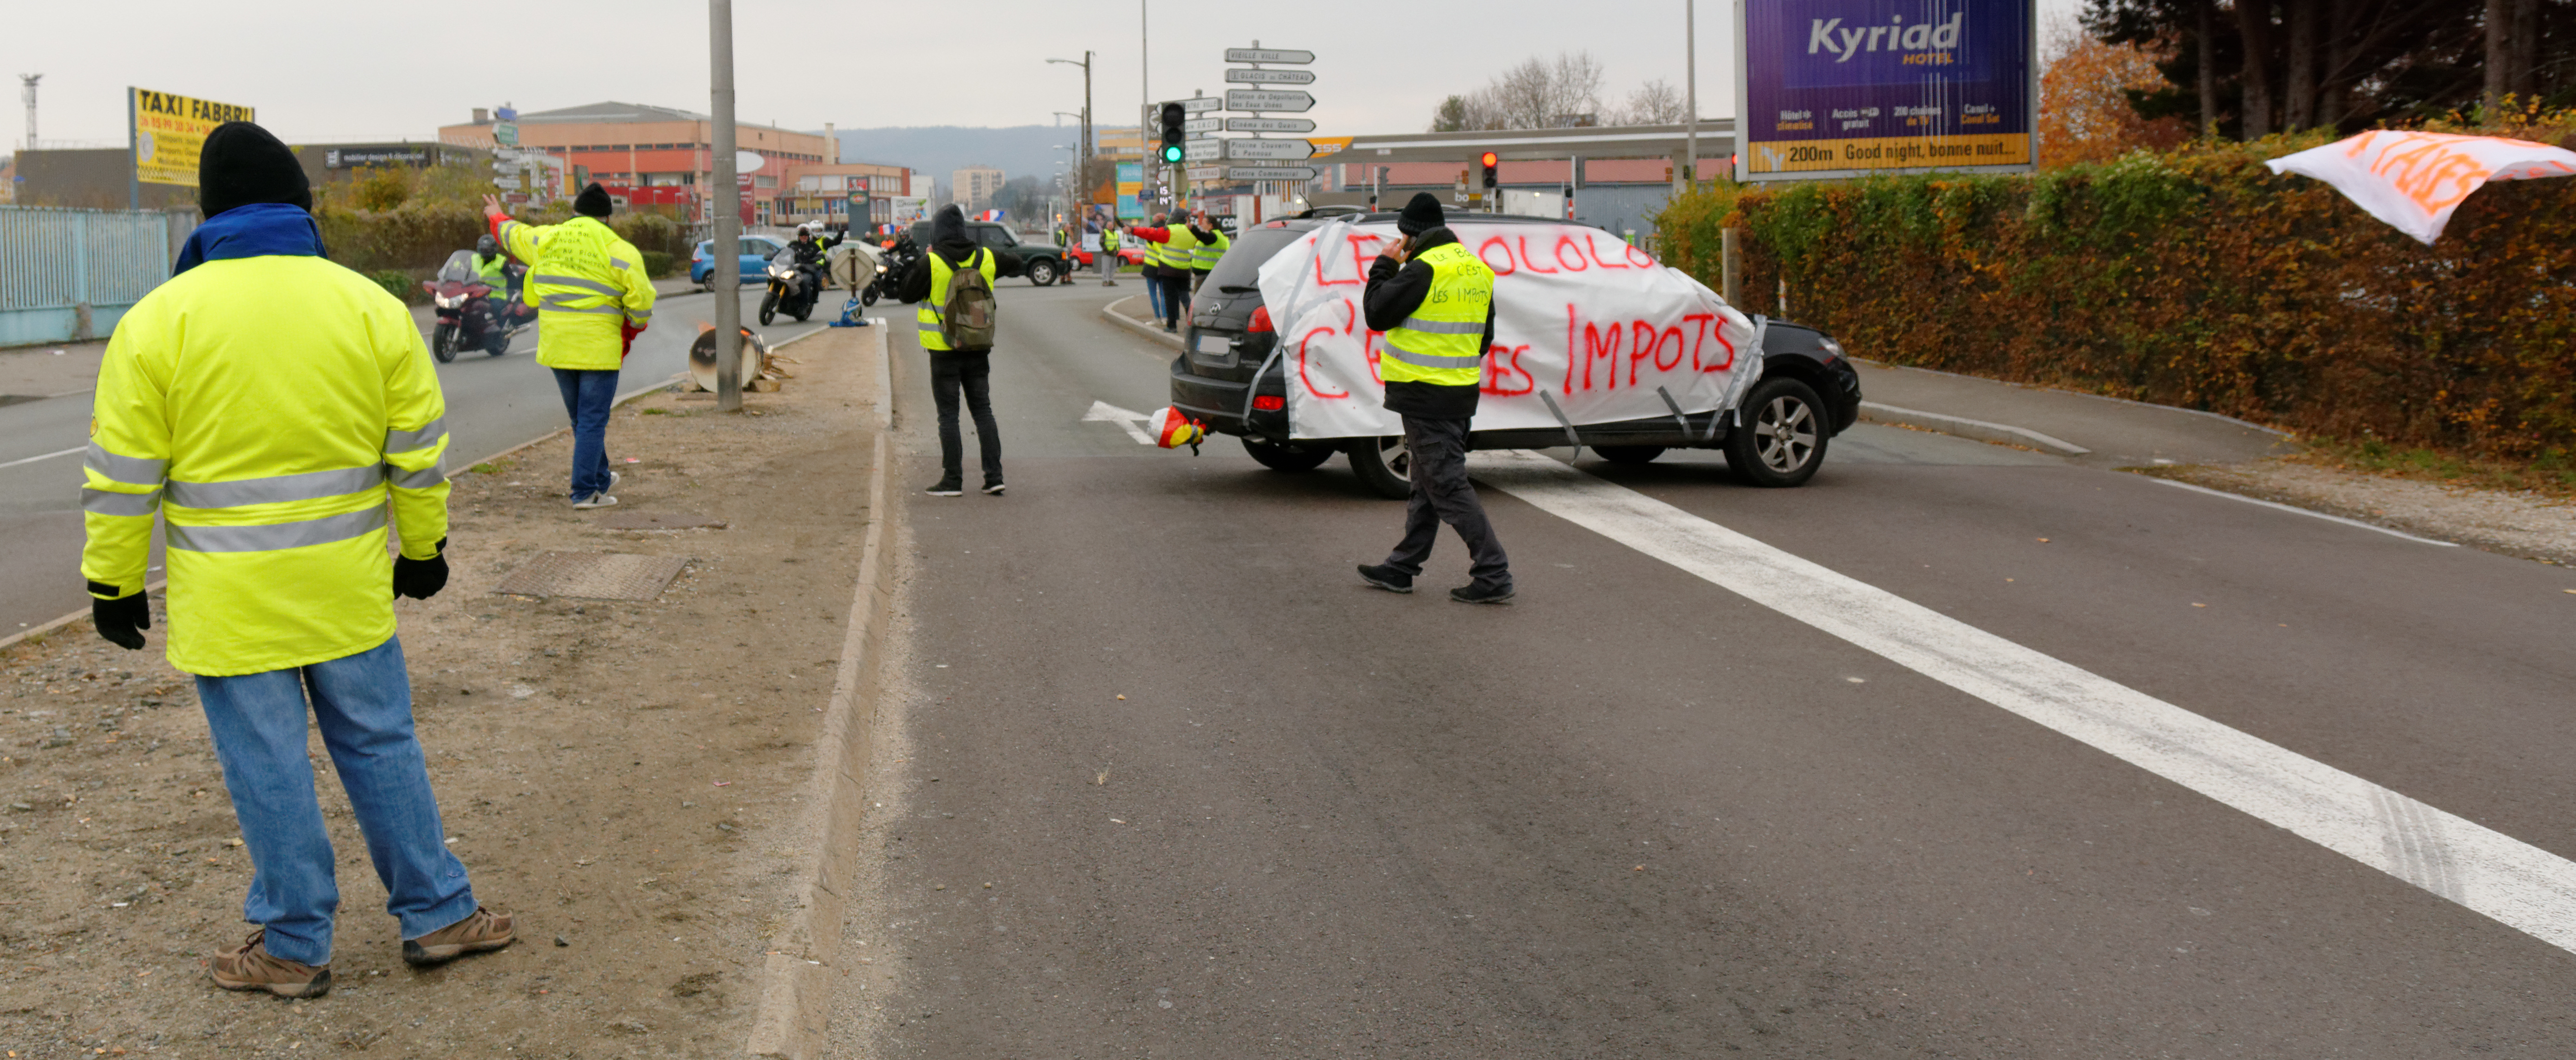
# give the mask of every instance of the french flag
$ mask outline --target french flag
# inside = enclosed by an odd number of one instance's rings
[[[999,208],[994,208],[982,212],[976,215],[975,220],[986,222],[999,222],[1004,219],[1005,211]]]

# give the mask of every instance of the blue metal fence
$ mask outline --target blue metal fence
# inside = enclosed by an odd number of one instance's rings
[[[81,340],[107,336],[125,310],[170,276],[170,216],[161,212],[80,210],[0,205],[0,346]]]

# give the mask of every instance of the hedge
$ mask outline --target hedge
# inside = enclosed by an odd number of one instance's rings
[[[379,211],[325,207],[315,213],[330,258],[347,267],[380,279],[389,272],[409,276],[405,297],[418,300],[417,280],[428,279],[455,250],[470,249],[487,229],[479,209],[460,205],[408,203],[392,209]],[[694,249],[680,223],[659,215],[619,213],[609,218],[609,226],[646,256],[648,266],[659,253],[663,262],[687,260]],[[522,215],[522,219],[538,223],[558,223],[565,217]]]
[[[1930,175],[1756,187],[1722,184],[1675,197],[1657,221],[1666,260],[1718,286],[1720,229],[1744,228],[1743,309],[1776,314],[1784,280],[1790,318],[1826,329],[1860,357],[2213,411],[2306,433],[2434,447],[2520,461],[2576,447],[2576,178],[2493,183],[2468,198],[2430,249],[2367,215],[2319,180],[2269,174],[2262,161],[2326,141],[2314,133],[2247,144],[2204,145],[2029,176]]]

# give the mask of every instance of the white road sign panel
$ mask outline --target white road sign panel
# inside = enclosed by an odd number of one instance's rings
[[[1259,69],[1228,69],[1224,75],[1224,81],[1231,83],[1274,84],[1313,84],[1317,77],[1313,72],[1301,70]]]
[[[1316,170],[1309,166],[1238,166],[1226,168],[1226,176],[1228,180],[1243,181],[1275,180],[1286,181],[1298,181],[1313,180]]]
[[[1314,52],[1302,50],[1247,48],[1230,48],[1225,50],[1225,61],[1231,63],[1275,63],[1298,64],[1312,63],[1315,59]]]
[[[1235,132],[1288,132],[1301,133],[1313,131],[1316,125],[1312,119],[1291,118],[1242,117],[1231,117],[1224,120],[1225,130]]]
[[[1184,157],[1186,161],[1215,161],[1225,157],[1225,141],[1218,139],[1208,138],[1185,141],[1185,153]]]
[[[1230,159],[1299,161],[1312,157],[1313,146],[1305,139],[1234,139],[1227,142],[1226,157]]]
[[[1190,167],[1186,172],[1186,178],[1193,181],[1210,181],[1223,179],[1225,171],[1224,167],[1218,166]]]
[[[1299,113],[1311,109],[1315,99],[1307,92],[1296,90],[1229,89],[1224,96],[1224,109],[1238,111]]]
[[[1223,103],[1219,97],[1203,97],[1171,101],[1181,105],[1185,113],[1198,113],[1220,109]],[[1154,109],[1160,111],[1159,103]]]
[[[1226,121],[1222,118],[1210,117],[1193,119],[1184,122],[1183,128],[1186,133],[1195,134],[1221,131]]]

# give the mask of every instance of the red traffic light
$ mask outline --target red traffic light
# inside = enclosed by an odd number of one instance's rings
[[[1498,156],[1495,152],[1487,151],[1481,155],[1481,165],[1490,168],[1496,166],[1498,162]]]

